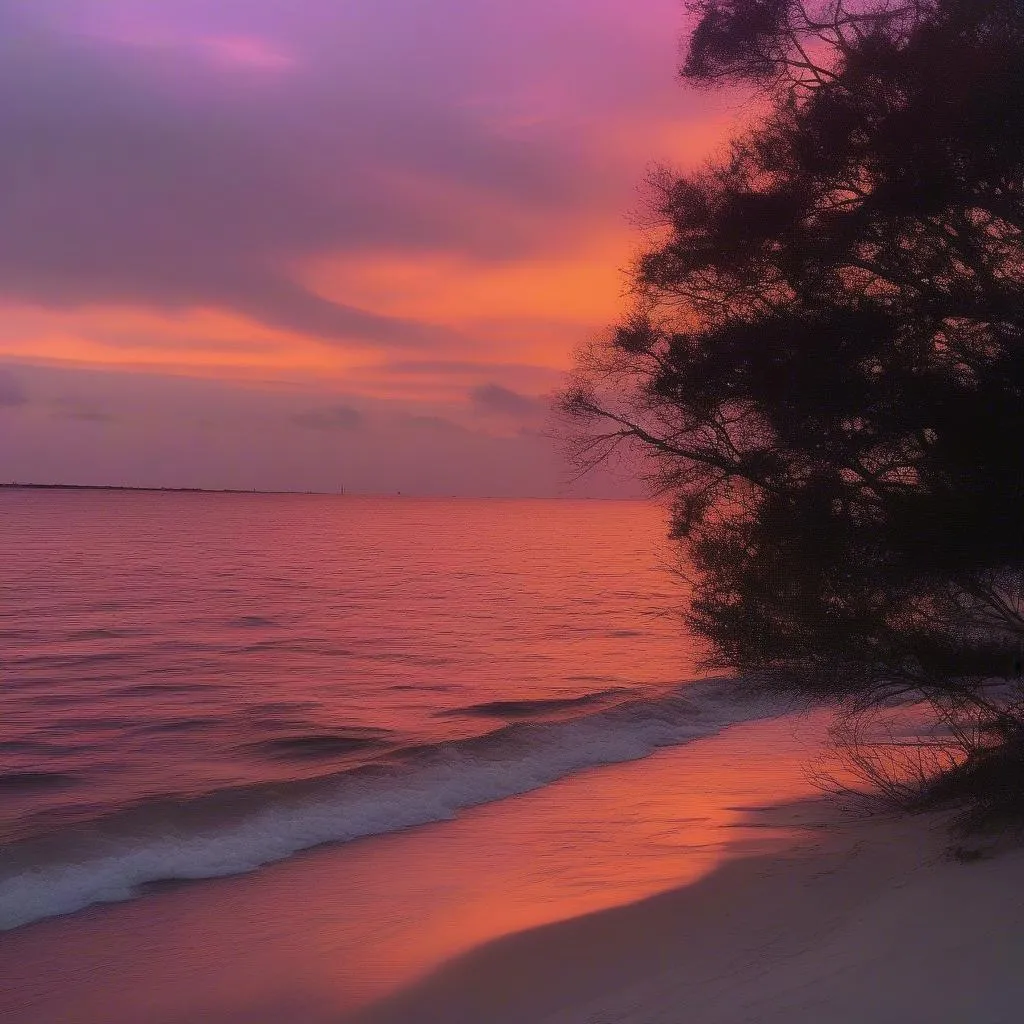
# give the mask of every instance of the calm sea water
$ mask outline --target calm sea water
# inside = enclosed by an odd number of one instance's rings
[[[340,841],[450,817],[464,808],[530,790],[590,766],[643,757],[654,749],[708,734],[756,711],[736,709],[726,682],[696,683],[698,653],[671,612],[684,596],[665,566],[664,515],[655,505],[633,502],[428,500],[276,495],[0,491],[0,842],[0,928],[140,894],[153,882],[240,873],[326,841]]]

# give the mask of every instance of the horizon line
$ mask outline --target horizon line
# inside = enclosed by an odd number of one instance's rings
[[[167,493],[285,495],[366,498],[405,498],[439,500],[559,500],[582,501],[650,501],[651,497],[607,497],[555,495],[468,495],[464,494],[436,495],[400,491],[388,492],[348,492],[343,488],[337,491],[299,490],[295,489],[221,488],[190,486],[119,485],[111,484],[40,483],[9,481],[0,483],[0,490],[65,490],[88,491],[114,491]]]

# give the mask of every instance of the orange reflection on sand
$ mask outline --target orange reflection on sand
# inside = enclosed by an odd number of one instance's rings
[[[7,934],[2,961],[24,978],[33,1013],[23,1021],[62,1019],[55,1008],[75,1005],[84,1019],[113,1024],[165,1024],[170,1020],[334,1022],[341,1014],[397,991],[472,947],[523,929],[638,900],[695,881],[730,856],[765,852],[788,840],[787,814],[768,816],[755,809],[818,794],[804,772],[809,755],[821,741],[824,719],[753,723],[637,762],[596,769],[528,794],[472,810],[452,821],[310,852],[252,874],[166,890],[144,899],[99,908]],[[76,971],[54,974],[52,964],[76,964]]]
[[[420,837],[415,870],[443,891],[458,892],[458,898],[417,909],[416,926],[403,928],[376,950],[379,983],[394,985],[393,965],[433,964],[502,935],[626,903],[690,883],[707,874],[728,857],[776,849],[790,834],[786,827],[759,822],[751,810],[819,795],[807,772],[808,751],[821,741],[823,718],[801,720],[788,719],[734,728],[715,738],[665,752],[630,765],[592,771],[506,803],[483,807],[437,833],[433,843],[425,830]]]

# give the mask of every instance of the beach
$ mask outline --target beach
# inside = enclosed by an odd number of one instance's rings
[[[862,802],[827,798],[819,784],[829,761],[826,711],[798,714],[777,699],[752,699],[727,679],[699,675],[697,649],[666,612],[680,594],[653,554],[662,522],[658,508],[636,503],[396,502],[283,496],[7,493],[4,557],[20,598],[6,607],[5,733],[0,749],[0,1019],[6,1024],[420,1024],[424,1022],[621,1022],[1002,1021],[1021,993],[1021,857],[1012,849],[958,864],[941,818],[870,815]]]
[[[804,772],[806,754],[820,736],[820,722],[796,718],[751,723],[626,764],[593,769],[521,796],[472,809],[451,820],[349,843],[328,845],[245,875],[158,887],[135,900],[95,906],[65,917],[51,918],[0,935],[0,1019],[21,1024],[49,1019],[88,1024],[182,1024],[196,1020],[223,1022],[333,1022],[420,983],[445,964],[492,941],[632,902],[696,881],[730,858],[779,850],[790,841],[790,829],[763,821],[753,809],[777,799],[800,800],[815,792]]]
[[[1024,0],[522,0],[303,0],[0,0],[3,235],[0,246],[0,1024],[1024,1024],[1024,210]]]
[[[966,865],[951,858],[944,819],[932,817],[892,818],[823,797],[805,769],[822,742],[825,715],[752,722],[633,763],[590,770],[533,793],[470,810],[454,820],[317,850],[244,876],[166,887],[133,901],[98,907],[10,932],[0,941],[0,1018],[13,1024],[58,1020],[76,1024],[180,1024],[200,1020],[219,1024],[479,1022],[640,1022],[1011,1021],[1024,994],[1021,886],[1024,856],[1010,848]]]
[[[731,859],[689,886],[636,903],[497,941],[458,960],[373,1011],[347,1020],[378,1024],[405,1022],[548,1022],[562,1024],[811,1024],[815,1022],[1009,1022],[1019,1020],[1024,988],[1021,880],[1024,876],[1024,851],[1004,852],[990,861],[965,865],[943,854],[941,822],[934,819],[852,821],[833,817],[834,806],[813,802],[768,811],[763,820],[792,826],[801,837],[782,852]]]

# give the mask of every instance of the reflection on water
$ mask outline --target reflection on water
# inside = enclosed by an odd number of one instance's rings
[[[365,499],[295,495],[27,491],[0,491],[0,564],[4,565],[0,628],[4,649],[0,761],[0,930],[108,900],[132,898],[150,883],[247,871],[326,841],[347,840],[448,816],[461,808],[521,792],[593,764],[621,760],[710,731],[707,714],[690,728],[688,708],[644,703],[695,672],[693,645],[665,610],[679,603],[680,592],[659,561],[664,517],[654,505],[632,502]]]
[[[7,841],[155,800],[185,800],[226,789],[326,776],[408,744],[434,743],[481,733],[502,721],[456,711],[498,700],[571,699],[599,691],[676,682],[694,674],[694,655],[676,620],[656,614],[679,604],[679,590],[659,562],[665,523],[658,507],[637,502],[421,500],[279,495],[2,491],[0,495],[0,625],[3,732],[0,750],[0,838]]]
[[[782,832],[754,826],[748,809],[815,793],[804,772],[808,751],[820,741],[821,721],[778,719],[734,727],[716,737],[659,753],[639,762],[594,770],[524,796],[476,809],[458,820],[306,854],[255,874],[164,891],[148,899],[97,909],[7,934],[0,943],[0,974],[21,980],[0,999],[0,1017],[15,1024],[58,1019],[74,1006],[82,1024],[278,1023],[283,1020],[318,1024],[411,982],[446,959],[489,939],[531,926],[635,900],[694,880],[720,862],[729,843],[733,853],[762,851],[781,841]]]
[[[0,695],[0,923],[38,922],[0,935],[0,1019],[11,1023],[165,1024],[328,1020],[416,978],[445,959],[497,935],[634,899],[690,880],[716,863],[745,806],[801,794],[803,748],[779,721],[737,727],[711,740],[699,739],[733,722],[773,712],[736,705],[722,683],[693,682],[697,654],[674,618],[657,614],[678,605],[682,595],[660,563],[664,518],[655,506],[629,502],[425,501],[279,496],[0,491],[0,638],[5,650]],[[182,884],[272,862],[251,875]],[[312,850],[319,841],[369,835],[359,841]],[[434,821],[392,836],[373,833]],[[652,749],[695,741],[649,757]]]

